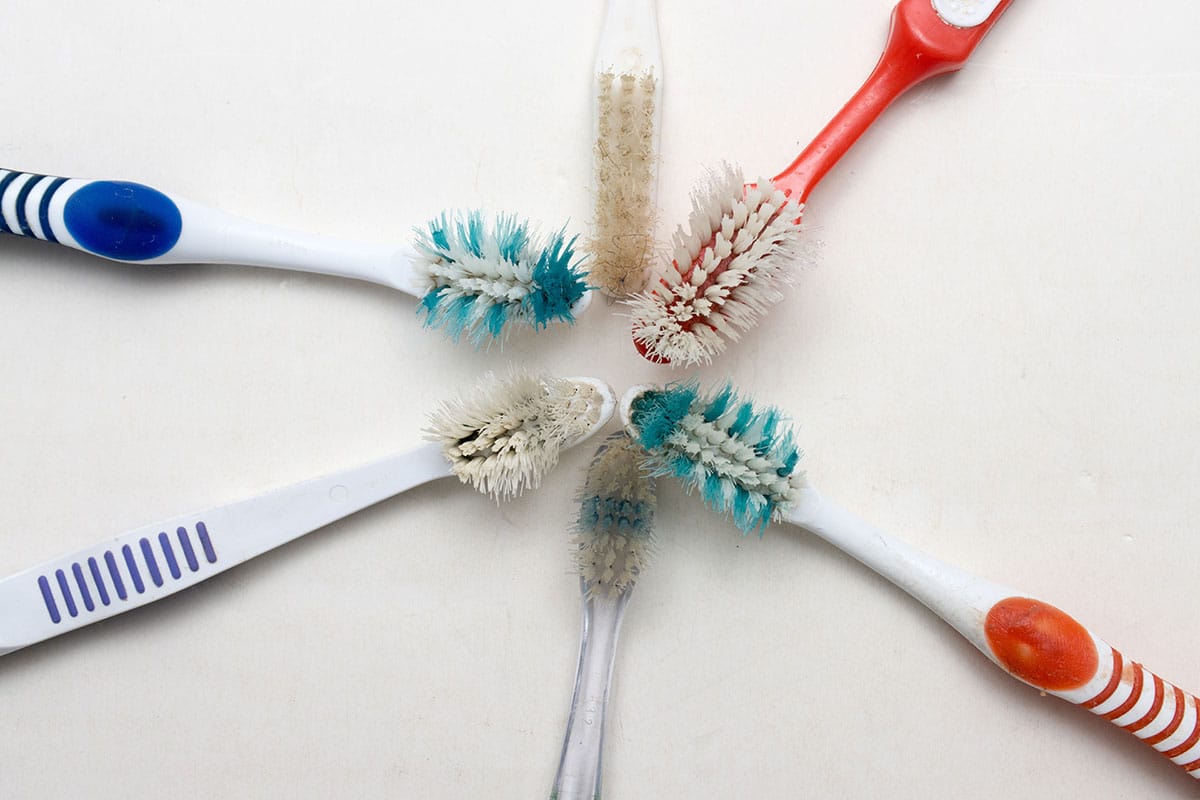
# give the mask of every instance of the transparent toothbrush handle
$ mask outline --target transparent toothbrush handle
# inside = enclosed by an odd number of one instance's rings
[[[588,585],[581,579],[584,602],[582,617],[580,653],[575,686],[557,775],[550,796],[551,800],[594,800],[601,796],[602,757],[606,708],[611,685],[614,660],[620,627],[630,594],[628,590],[616,597],[602,596],[587,597]]]

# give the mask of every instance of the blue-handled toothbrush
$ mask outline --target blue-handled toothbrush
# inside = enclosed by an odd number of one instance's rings
[[[500,336],[515,322],[539,329],[554,321],[573,321],[586,307],[590,298],[581,268],[574,259],[574,242],[561,231],[545,238],[535,234],[528,223],[513,216],[500,216],[489,226],[479,212],[445,214],[418,228],[411,247],[348,241],[261,224],[133,182],[64,178],[0,169],[0,231],[52,242],[115,261],[151,265],[207,263],[282,268],[375,282],[418,298],[427,326],[443,328],[454,340],[465,335],[476,343]]]

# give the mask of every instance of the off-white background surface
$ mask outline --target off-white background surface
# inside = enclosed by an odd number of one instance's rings
[[[806,217],[821,257],[766,323],[700,376],[733,379],[800,420],[808,473],[824,491],[879,525],[948,560],[1056,603],[1168,679],[1200,691],[1197,576],[1200,565],[1200,271],[1198,5],[1167,0],[1142,13],[1118,0],[1018,0],[960,74],[928,83],[897,103],[814,193]],[[579,602],[565,535],[589,447],[571,453],[541,491],[500,508],[449,480],[418,489],[153,606],[0,659],[0,797],[545,797],[556,767],[576,660]],[[378,241],[406,239],[412,226],[448,207],[508,210],[584,233],[589,215],[591,61],[604,3],[507,3],[19,2],[0,2],[6,82],[0,165],[44,173],[137,180],[264,221]],[[426,411],[486,369],[515,362],[605,378],[617,388],[674,377],[635,356],[623,320],[599,303],[578,326],[477,353],[420,330],[411,300],[382,288],[304,275],[216,266],[152,272],[8,236],[0,242],[0,575],[145,523],[360,462],[418,443]],[[840,553],[787,527],[747,540],[670,483],[661,492],[659,555],[640,583],[625,622],[606,749],[605,793],[612,798],[1179,798],[1195,796],[1195,784],[1111,724],[1011,681],[926,610]],[[860,84],[883,46],[891,0],[721,2],[661,0],[667,87],[661,193],[665,231],[682,219],[705,167],[729,158],[753,176],[781,170]]]

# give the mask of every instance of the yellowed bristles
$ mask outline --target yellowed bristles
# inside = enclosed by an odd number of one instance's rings
[[[610,297],[622,297],[639,292],[645,286],[647,273],[655,255],[654,232],[657,216],[654,199],[657,165],[655,146],[655,95],[658,79],[652,71],[636,74],[607,71],[598,74],[597,137],[594,150],[596,181],[595,215],[593,235],[586,244],[591,255],[590,282]]]
[[[443,404],[431,416],[426,431],[427,438],[439,443],[452,473],[462,481],[499,500],[509,499],[527,488],[537,488],[542,478],[557,462],[560,450],[590,433],[603,419],[605,399],[597,387],[585,379],[559,379],[515,371],[506,377],[487,372],[472,391]]]

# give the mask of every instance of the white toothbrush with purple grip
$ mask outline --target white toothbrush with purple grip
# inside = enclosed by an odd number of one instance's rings
[[[488,375],[468,398],[446,404],[432,417],[429,432],[433,442],[378,461],[259,494],[248,499],[179,516],[129,531],[109,540],[41,564],[0,581],[0,656],[158,600],[348,515],[414,487],[439,478],[454,476],[501,500],[538,485],[543,474],[555,465],[559,450],[586,440],[609,420],[616,402],[608,386],[591,378],[558,379],[519,375],[503,378]]]

